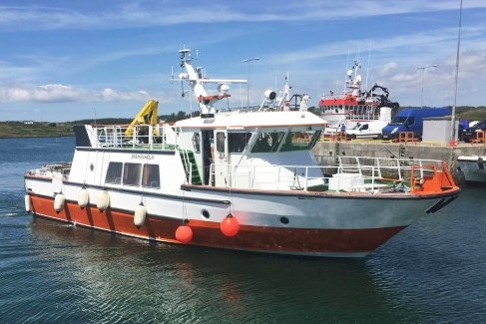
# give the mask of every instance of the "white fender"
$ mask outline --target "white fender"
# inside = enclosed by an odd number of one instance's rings
[[[64,194],[60,193],[57,193],[54,200],[54,210],[57,212],[59,212],[64,208],[65,198]]]
[[[31,212],[32,210],[31,202],[30,197],[30,195],[26,194],[24,197],[25,204],[25,208],[26,212]]]
[[[101,211],[103,211],[110,207],[110,197],[107,191],[106,190],[102,190],[99,194],[97,198],[97,208]]]
[[[146,207],[141,203],[141,204],[137,206],[134,212],[134,225],[138,227],[143,225],[145,221],[146,217],[147,211]]]
[[[83,188],[79,191],[78,196],[78,204],[80,207],[81,208],[85,208],[89,203],[89,193],[87,189],[85,188]]]

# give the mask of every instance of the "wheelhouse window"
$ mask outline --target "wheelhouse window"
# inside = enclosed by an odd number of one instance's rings
[[[149,164],[145,164],[143,167],[142,185],[143,187],[156,188],[160,188],[160,178],[159,165]]]
[[[307,150],[312,148],[319,139],[321,134],[320,130],[312,132],[296,131],[292,131],[288,133],[286,138],[280,150],[282,152],[286,151],[290,151]]]
[[[141,169],[142,165],[138,163],[126,163],[124,164],[123,173],[123,184],[126,185],[139,186],[141,181]]]
[[[276,152],[278,149],[283,138],[284,138],[285,132],[261,132],[252,150],[253,153]]]
[[[242,132],[244,133],[228,133],[228,138],[229,152],[242,152],[248,143],[251,136],[251,133],[247,132]]]
[[[122,172],[122,168],[123,164],[120,162],[110,162],[106,175],[105,179],[105,183],[116,184],[120,184],[121,182]]]

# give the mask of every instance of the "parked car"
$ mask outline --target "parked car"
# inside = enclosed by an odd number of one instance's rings
[[[380,138],[382,130],[388,123],[384,121],[378,120],[373,120],[375,121],[358,122],[354,127],[350,129],[346,129],[346,133],[351,139],[362,138]]]
[[[462,135],[464,142],[471,142],[471,141],[476,139],[477,137],[478,132],[482,131],[486,131],[486,119],[475,124],[474,125],[463,130]]]

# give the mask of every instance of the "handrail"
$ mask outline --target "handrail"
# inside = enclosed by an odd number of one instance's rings
[[[145,124],[140,124],[132,127],[133,132],[129,135],[126,134],[126,129],[127,125],[106,125],[93,127],[96,141],[96,147],[111,148],[150,149],[150,150],[157,149],[163,150],[168,148],[165,141],[165,131],[163,127],[158,128]]]
[[[426,173],[434,174],[444,171],[444,164],[438,160],[414,160],[385,158],[353,157],[350,163],[346,163],[346,157],[340,157],[337,164],[333,165],[312,166],[306,165],[272,165],[268,164],[248,165],[229,165],[225,177],[227,187],[251,189],[294,190],[308,191],[310,187],[314,192],[316,187],[325,186],[332,179],[341,174],[350,176],[362,182],[361,186],[357,185],[350,190],[359,190],[363,189],[372,191],[406,182],[410,188],[414,183],[413,176],[416,171],[421,179]],[[214,165],[211,165],[210,184],[215,180]]]
[[[187,147],[184,139],[183,136],[176,136],[176,146],[179,152],[181,157],[184,170],[186,174],[186,180],[188,184],[192,184],[192,164],[190,160],[189,153],[189,148]],[[182,133],[182,129],[180,126],[176,126],[176,133]]]

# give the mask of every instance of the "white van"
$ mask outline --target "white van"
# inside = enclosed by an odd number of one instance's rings
[[[382,129],[389,124],[385,121],[379,120],[375,120],[373,121],[365,121],[356,123],[354,127],[350,129],[346,129],[346,133],[348,134],[351,139],[362,138],[380,138]]]

